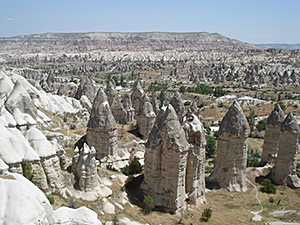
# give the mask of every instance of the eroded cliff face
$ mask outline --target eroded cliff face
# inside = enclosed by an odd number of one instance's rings
[[[267,120],[266,126],[266,130],[264,140],[263,150],[260,163],[261,165],[265,165],[267,163],[274,163],[277,156],[280,138],[280,126],[284,119],[284,114],[282,110],[279,105],[276,105],[272,112],[270,114]]]
[[[117,153],[117,130],[116,123],[111,111],[106,95],[102,89],[100,88],[95,98],[92,109],[88,125],[86,137],[87,142],[90,147],[94,147],[97,153],[97,158],[99,159],[105,156],[109,155],[113,155]]]
[[[226,188],[230,191],[244,192],[247,190],[246,181],[246,175],[247,153],[248,148],[247,139],[250,133],[250,129],[246,118],[238,102],[235,100],[221,122],[220,126],[218,144],[217,150],[216,163],[212,173],[208,181],[222,188]]]
[[[186,205],[185,201],[186,199],[185,183],[186,179],[186,169],[189,146],[184,131],[172,106],[170,105],[165,109],[161,110],[156,119],[155,124],[150,134],[146,145],[144,173],[144,181],[141,187],[145,193],[150,193],[154,198],[156,206],[161,207],[166,211],[180,214],[184,213]]]
[[[280,138],[278,150],[278,156],[275,165],[271,170],[270,177],[275,184],[287,185],[292,188],[300,188],[300,180],[296,173],[296,156],[298,149],[298,135],[300,131],[299,127],[292,113],[289,113],[282,123],[280,129]]]

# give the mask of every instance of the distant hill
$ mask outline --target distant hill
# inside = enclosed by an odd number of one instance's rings
[[[268,44],[253,44],[257,47],[266,48],[281,49],[291,50],[296,49],[300,49],[300,43],[296,44],[292,44],[276,43],[270,44],[272,43]]]
[[[104,32],[92,32],[90,33],[52,33],[28,35],[4,38],[0,38],[0,53],[18,53],[63,52],[77,52],[100,51],[104,50],[113,51],[146,51],[144,50],[159,51],[172,49],[185,50],[211,50],[215,49],[222,50],[242,50],[251,48],[255,48],[254,46],[240,41],[228,38],[217,33],[198,32],[194,33],[178,33],[156,32],[132,33]]]

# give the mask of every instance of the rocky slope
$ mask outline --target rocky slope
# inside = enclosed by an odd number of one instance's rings
[[[16,52],[20,53],[25,52],[29,53],[48,52],[82,52],[98,50],[121,50],[125,51],[136,50],[156,50],[179,49],[193,49],[197,50],[214,49],[244,49],[255,48],[254,46],[235,40],[223,36],[217,33],[198,32],[196,33],[177,33],[155,32],[136,33],[98,32],[91,33],[52,33],[28,35],[5,38],[0,38],[0,53],[9,53]]]

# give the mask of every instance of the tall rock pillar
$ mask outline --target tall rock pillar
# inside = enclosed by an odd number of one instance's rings
[[[299,127],[292,113],[289,113],[283,122],[281,126],[281,131],[279,144],[278,155],[275,165],[271,170],[270,175],[271,180],[276,184],[286,185],[292,188],[300,188],[300,180],[296,173],[296,167],[295,162],[298,149],[298,135],[300,131]]]
[[[260,165],[264,166],[267,163],[273,163],[277,156],[279,144],[280,136],[280,126],[284,119],[284,114],[282,110],[278,104],[277,104],[267,119],[265,136],[264,140],[263,149]]]
[[[158,115],[153,128],[150,134],[146,146],[144,172],[144,180],[141,186],[141,188],[144,192],[153,195],[156,206],[164,209],[165,211],[175,213],[181,214],[185,212],[186,202],[185,204],[186,196],[185,187],[187,158],[189,149],[184,130],[178,120],[178,118],[173,107],[170,104],[166,109],[162,109]]]
[[[247,139],[250,133],[250,129],[246,118],[238,102],[235,100],[224,117],[220,124],[218,144],[217,150],[216,163],[213,172],[209,178],[209,182],[217,184],[220,188],[226,188],[230,191],[247,191],[246,180],[247,149],[248,148]]]

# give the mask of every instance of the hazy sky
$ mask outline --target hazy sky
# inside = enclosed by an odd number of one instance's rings
[[[101,31],[111,32],[115,31],[126,32],[160,31],[179,32],[216,32],[228,37],[251,43],[300,43],[300,0],[180,0],[86,0],[82,1],[76,0],[0,0],[0,37],[51,32],[78,32]]]

